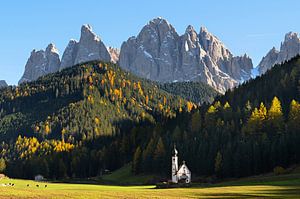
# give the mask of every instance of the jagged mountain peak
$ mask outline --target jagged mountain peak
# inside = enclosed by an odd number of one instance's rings
[[[157,17],[149,21],[147,25],[144,26],[141,32],[142,33],[146,31],[151,33],[155,32],[161,36],[163,37],[165,34],[169,33],[173,34],[178,35],[174,27],[165,19],[161,17]]]
[[[54,44],[50,44],[45,51],[33,51],[32,56],[27,63],[34,69],[30,69],[32,74],[37,77],[53,71],[57,68],[61,69],[85,62],[95,60],[118,62],[124,68],[138,75],[152,80],[164,82],[183,81],[202,81],[214,87],[222,92],[237,85],[241,80],[247,80],[252,67],[252,61],[247,55],[235,57],[216,36],[210,33],[205,27],[201,27],[199,34],[197,33],[192,25],[187,26],[185,33],[180,36],[172,25],[165,19],[158,17],[151,20],[143,27],[138,36],[129,38],[126,42],[123,43],[120,51],[113,48],[107,48],[93,30],[91,25],[87,24],[82,25],[81,30],[80,41],[70,40],[63,54],[61,62],[60,63],[58,52]],[[34,79],[30,75],[26,77],[25,81],[30,81]],[[36,72],[34,68],[40,68],[42,72]],[[34,60],[32,57],[40,57]],[[48,70],[50,62],[51,70]],[[59,63],[58,67],[54,65]]]
[[[278,53],[279,52],[276,48],[274,45],[273,48],[267,53],[274,52]]]
[[[201,26],[200,29],[200,33],[209,33],[207,28],[205,26]]]
[[[162,82],[185,81],[202,81],[212,86],[221,92],[225,92],[226,89],[234,87],[241,79],[246,80],[251,77],[252,61],[247,57],[234,57],[221,41],[215,36],[208,32],[206,28],[202,27],[198,35],[194,29],[190,24],[183,35],[179,36],[174,27],[164,19],[160,18],[155,18],[142,28],[137,37],[132,37],[122,44],[119,63],[121,67],[138,75],[149,79]]]
[[[19,82],[20,83],[27,81],[31,81],[35,80],[39,77],[49,73],[52,73],[77,64],[89,61],[97,60],[108,61],[112,61],[109,53],[105,46],[102,42],[100,38],[93,31],[91,26],[87,24],[83,24],[81,28],[80,40],[78,41],[71,39],[68,44],[62,56],[62,60],[60,62],[58,51],[54,44],[50,43],[45,50],[38,50],[40,51],[32,50],[31,55],[26,64],[24,74]]]
[[[65,68],[69,67],[73,65],[76,58],[77,53],[78,45],[79,42],[74,39],[71,39],[68,44],[63,54],[61,61],[60,70],[64,69]]]
[[[34,49],[31,53],[31,54],[25,66],[25,70],[23,75],[21,79],[19,80],[19,84],[25,82],[36,80],[37,78],[46,74],[51,73],[58,71],[60,65],[60,61],[58,51],[53,43],[50,43],[46,48],[45,50],[38,50],[38,51]]]
[[[85,62],[95,60],[110,61],[111,59],[106,47],[99,37],[93,31],[91,26],[86,24],[82,26],[81,30],[81,34],[79,42],[73,47],[77,49],[71,49],[72,53],[74,53],[77,55],[74,55],[75,59],[73,63],[73,65],[74,65]]]
[[[220,59],[224,60],[225,59],[229,59],[233,57],[232,53],[229,50],[225,45],[225,44],[218,39],[218,37],[209,32],[206,27],[201,27],[200,29],[199,38],[201,45],[205,51],[209,54],[211,58],[215,63],[219,62]]]
[[[187,27],[184,35],[185,35],[189,38],[185,38],[188,40],[192,40],[190,41],[194,43],[195,44],[192,45],[198,45],[196,44],[195,43],[196,42],[200,41],[199,40],[198,35],[193,26],[192,25],[188,25]]]
[[[212,40],[210,41],[215,41],[221,44],[225,47],[225,46],[218,37],[213,34],[210,32],[209,32],[207,28],[203,26],[200,27],[199,37],[201,37],[203,39]]]
[[[225,48],[226,48],[225,46],[218,37],[209,32],[207,28],[203,26],[200,29],[200,31],[199,36],[203,39],[209,40],[213,42],[216,42],[223,46]]]
[[[185,31],[185,33],[196,32],[193,26],[192,25],[188,25]]]
[[[268,70],[271,69],[275,64],[279,64],[289,60],[299,54],[300,54],[300,39],[298,33],[292,31],[287,33],[286,32],[283,42],[281,42],[280,50],[276,50],[275,46],[264,56],[258,66],[259,71],[261,76],[263,74]]]
[[[99,42],[101,40],[99,36],[95,33],[93,31],[92,26],[88,24],[84,24],[83,26],[82,24],[81,31],[81,35],[80,40],[85,39],[91,39],[95,40]]]
[[[274,47],[270,50],[269,50],[267,54],[262,59],[259,64],[258,68],[259,74],[263,74],[264,73],[269,69],[270,69],[270,66],[275,64],[278,58],[279,51]]]
[[[245,58],[247,58],[251,59],[249,55],[246,53],[242,56]]]
[[[89,24],[83,24],[81,28],[81,32],[88,31],[92,32],[92,26]]]
[[[148,22],[148,25],[159,25],[163,24],[170,25],[170,23],[165,19],[161,17],[157,17],[153,19]]]
[[[37,50],[39,49],[33,49],[30,54],[33,55],[31,54],[39,53],[43,53],[45,51],[42,49]]]
[[[299,39],[298,33],[290,31],[291,32],[286,33],[284,41],[287,41],[296,39],[300,40]]]
[[[50,53],[51,52],[52,53],[59,54],[59,52],[54,43],[50,43],[46,48],[46,51],[44,52]]]

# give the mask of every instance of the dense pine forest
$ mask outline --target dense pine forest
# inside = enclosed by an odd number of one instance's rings
[[[133,163],[136,172],[155,172],[164,171],[163,168],[170,168],[170,162],[168,158],[159,157],[162,163],[160,168],[156,168],[157,165],[150,164],[157,158],[157,154],[165,154],[165,157],[170,157],[171,143],[175,143],[181,153],[180,155],[188,164],[191,170],[198,176],[237,177],[247,176],[257,174],[273,171],[284,171],[284,168],[300,162],[300,78],[300,57],[297,57],[281,65],[277,65],[271,70],[264,75],[255,79],[245,83],[232,91],[228,91],[224,96],[218,96],[210,106],[203,106],[195,110],[191,113],[184,113],[178,114],[176,118],[171,119],[162,125],[158,124],[155,128],[152,139],[144,143],[136,151],[134,156]],[[160,146],[158,151],[152,146]],[[162,137],[158,141],[157,137]]]
[[[0,91],[0,121],[1,157],[6,167],[5,171],[8,175],[13,177],[32,178],[35,174],[40,173],[49,178],[80,177],[96,176],[106,169],[114,170],[131,161],[133,153],[140,138],[145,140],[147,133],[134,131],[134,127],[143,126],[150,128],[156,123],[161,123],[165,120],[175,117],[178,112],[190,112],[196,105],[179,97],[170,94],[158,88],[156,84],[136,77],[122,70],[117,66],[109,63],[91,62],[63,70],[57,73],[45,76],[34,82],[23,84],[17,87],[10,87]]]
[[[202,103],[217,94],[207,88],[199,92],[194,89],[186,89],[188,83],[182,83],[182,87],[175,85],[161,85],[138,78],[124,71],[114,64],[98,62],[92,62],[66,69],[60,72],[43,77],[34,82],[4,89],[0,93],[0,165],[0,174],[3,170],[9,177],[30,178],[39,173],[48,178],[88,177],[101,175],[105,169],[115,170],[131,162],[134,174],[146,173],[157,174],[163,177],[168,176],[170,171],[170,161],[173,145],[176,144],[180,157],[186,161],[194,176],[216,176],[220,178],[247,176],[271,171],[275,168],[283,169],[300,162],[300,82],[300,57],[296,57],[289,62],[276,66],[264,75],[248,82],[222,96],[218,96],[211,104],[203,104],[199,107],[196,103]],[[180,96],[168,93],[181,94]]]
[[[219,93],[210,86],[204,83],[200,82],[175,82],[173,83],[168,83],[162,84],[161,83],[160,88],[172,94],[181,96],[183,98],[198,104],[201,104],[209,102],[210,103],[214,101],[214,99]]]

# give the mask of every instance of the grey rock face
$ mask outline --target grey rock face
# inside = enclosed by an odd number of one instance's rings
[[[192,26],[188,26],[184,34],[179,36],[174,27],[165,20],[161,18],[156,18],[149,22],[141,31],[137,37],[132,37],[122,44],[119,62],[121,67],[142,77],[161,82],[184,81],[202,81],[212,86],[221,92],[225,92],[227,89],[232,88],[242,81],[250,79],[251,75],[252,63],[251,59],[245,55],[241,57],[234,57],[230,52],[218,38],[208,32],[205,28],[201,28],[199,35]]]
[[[223,72],[227,74],[232,78],[238,82],[242,82],[250,79],[251,77],[251,71],[253,67],[252,60],[246,54],[243,56],[234,56],[217,37],[208,32],[206,28],[202,27],[200,30],[199,38],[201,46],[203,46],[204,51],[207,52],[208,55],[211,59],[214,64],[215,65]]]
[[[259,64],[258,71],[259,69],[259,74],[263,74],[273,66],[276,64],[278,57],[279,51],[276,50],[274,46],[267,54],[268,55],[264,56]]]
[[[111,61],[111,58],[109,53],[107,49],[103,43],[100,39],[92,30],[91,26],[89,25],[83,25],[81,29],[81,34],[80,41],[78,42],[74,40],[71,40],[68,45],[64,52],[61,63],[60,69],[61,69],[85,62],[89,61],[98,60],[107,61]]]
[[[78,47],[78,43],[77,41],[72,39],[73,40],[70,40],[63,54],[61,61],[60,70],[64,69],[65,68],[73,66],[77,55]]]
[[[95,60],[110,61],[110,56],[105,46],[101,41],[99,37],[94,33],[93,34],[91,26],[87,25],[83,25],[81,29],[81,33],[80,42],[79,40],[77,55],[75,60],[75,64],[83,63],[83,62]]]
[[[107,49],[109,53],[111,58],[111,62],[113,63],[117,63],[119,60],[120,50],[116,48],[108,47]]]
[[[279,64],[289,60],[299,54],[300,54],[300,39],[297,33],[290,32],[285,35],[285,38],[283,43],[282,43],[279,51],[274,48],[276,47],[273,47],[261,61],[258,66],[259,71],[260,75],[265,73],[268,70],[272,68],[275,64]]]
[[[19,84],[24,82],[33,81],[39,77],[47,74],[56,72],[65,68],[81,63],[94,60],[111,61],[111,57],[107,49],[98,36],[94,33],[89,25],[83,25],[81,29],[81,35],[79,43],[76,40],[72,40],[71,39],[63,54],[62,59],[60,62],[58,51],[53,44],[49,44],[46,50],[38,50],[40,51],[33,50],[30,57],[27,62],[25,67],[25,71],[22,77],[19,82]],[[117,60],[118,55],[115,49],[114,59]]]
[[[3,88],[4,88],[8,86],[6,82],[7,81],[1,80],[0,81],[0,89]]]
[[[144,27],[136,38],[134,37],[129,38],[128,41],[122,44],[119,62],[121,67],[133,72],[139,76],[154,80],[165,82],[166,81],[174,80],[174,72],[177,67],[176,61],[178,52],[177,45],[177,41],[179,40],[179,36],[176,32],[174,28],[166,21],[162,19],[158,18],[151,21]]]
[[[21,79],[20,78],[19,84],[26,82],[35,80],[39,77],[44,75],[58,71],[60,65],[60,61],[58,51],[54,45],[55,44],[49,44],[44,52],[44,50],[38,50],[40,51],[33,50],[30,57],[27,62],[25,67],[25,71]]]

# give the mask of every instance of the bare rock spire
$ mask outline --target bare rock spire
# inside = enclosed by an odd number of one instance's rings
[[[38,50],[40,51],[33,50],[25,66],[25,70],[23,75],[21,79],[19,80],[19,84],[23,83],[24,82],[33,81],[35,80],[39,77],[44,75],[58,71],[60,65],[60,61],[58,51],[55,46],[55,45],[51,43],[47,46],[46,50]]]

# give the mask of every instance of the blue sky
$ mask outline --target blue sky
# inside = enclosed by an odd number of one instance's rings
[[[136,35],[145,24],[153,18],[160,16],[166,19],[175,27],[179,34],[184,33],[186,27],[191,23],[198,32],[201,26],[207,27],[209,31],[221,39],[230,50],[236,55],[247,53],[253,60],[255,66],[273,45],[278,48],[286,33],[290,31],[300,32],[300,0],[253,0],[249,1],[233,0],[224,1],[218,0],[187,0],[183,1],[171,0],[153,0],[149,1],[135,0],[118,1],[82,0],[75,1],[67,0],[53,0],[49,1],[33,0],[19,1],[15,0],[1,1],[0,8],[0,79],[4,79],[10,84],[16,84],[24,72],[24,67],[32,49],[43,49],[51,42],[55,43],[61,55],[70,38],[79,39],[81,25],[87,23],[91,24],[94,30],[101,38],[107,46],[120,47],[123,41],[127,40],[130,36]]]

